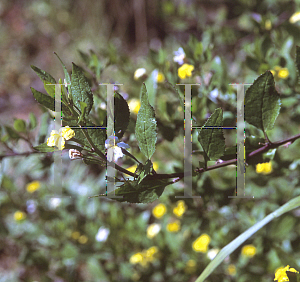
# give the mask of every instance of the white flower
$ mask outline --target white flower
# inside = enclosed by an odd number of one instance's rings
[[[64,84],[67,89],[68,84],[65,78],[64,79]]]
[[[144,68],[140,68],[136,70],[134,74],[134,79],[137,80],[141,77],[145,75],[146,73],[146,69]]]
[[[69,155],[70,159],[81,159],[83,155],[82,156],[81,152],[75,149],[70,149],[69,151]]]
[[[177,50],[179,51],[175,51],[173,52],[175,56],[174,55],[173,61],[179,63],[177,64],[182,65],[184,62],[184,60],[186,56],[184,51],[182,47],[181,47]]]
[[[110,232],[110,230],[108,228],[100,227],[95,237],[95,238],[98,242],[102,242],[106,241],[108,236]]]
[[[121,157],[123,157],[124,153],[123,155],[121,148],[125,148],[124,149],[131,147],[130,146],[123,142],[116,143],[118,142],[118,137],[114,136],[109,136],[109,137],[105,142],[105,146],[107,150],[107,159],[110,163],[113,159],[116,161]]]
[[[52,209],[53,209],[57,208],[60,204],[61,203],[61,199],[59,198],[52,198],[49,200],[49,204]]]
[[[36,210],[36,202],[33,200],[28,200],[26,203],[27,208],[27,212],[31,214],[35,212]]]
[[[218,253],[219,251],[219,249],[212,249],[207,252],[207,257],[211,260],[213,260]]]

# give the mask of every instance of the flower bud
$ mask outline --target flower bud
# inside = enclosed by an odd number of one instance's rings
[[[81,159],[83,156],[80,151],[79,151],[75,149],[70,149],[69,151],[69,155],[70,159]]]

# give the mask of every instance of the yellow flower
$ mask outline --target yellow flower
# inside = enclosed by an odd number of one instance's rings
[[[194,273],[196,270],[196,261],[192,259],[191,259],[187,261],[184,271],[189,274]]]
[[[210,236],[206,234],[203,234],[194,241],[192,245],[193,249],[197,252],[201,252],[206,253],[211,239],[210,240]]]
[[[55,130],[53,130],[51,131],[51,135],[47,140],[47,145],[52,147],[55,146],[56,146],[60,149],[58,150],[63,150],[65,146],[65,140],[68,140],[74,137],[75,136],[75,132],[68,126],[67,126],[63,128],[62,129],[61,127],[59,131]]]
[[[281,68],[280,66],[276,66],[275,65],[274,70],[270,70],[273,75],[275,79],[275,80],[282,79],[287,79],[289,75],[289,72],[287,68]]]
[[[159,232],[161,228],[161,226],[159,224],[155,223],[150,225],[149,225],[147,229],[147,237],[150,239],[157,235]]]
[[[134,165],[128,168],[126,169],[129,171],[133,173],[136,171],[137,165]]]
[[[273,169],[272,168],[272,163],[270,162],[266,163],[260,163],[256,165],[256,172],[259,173],[264,174],[266,175],[271,173]]]
[[[158,72],[157,77],[157,82],[160,83],[164,82],[165,78],[164,74],[160,72]]]
[[[130,257],[130,263],[132,264],[136,264],[142,262],[144,258],[143,257],[143,256],[141,252],[139,252],[135,254]]]
[[[84,235],[82,235],[78,238],[78,242],[81,244],[86,244],[88,240],[88,237]]]
[[[177,206],[173,209],[173,213],[178,217],[180,218],[185,212],[186,210],[186,206],[184,201],[182,200],[181,200],[177,202]]]
[[[250,244],[251,245],[245,245],[242,249],[241,253],[243,253],[241,254],[248,257],[252,257],[256,254],[256,250],[255,246],[254,246]]]
[[[151,258],[152,260],[154,254],[155,255],[158,251],[158,247],[154,246],[153,246],[151,247],[147,250],[146,249],[146,254],[144,255],[148,258]]]
[[[295,13],[290,17],[289,22],[293,24],[294,23],[298,22],[300,19],[300,12],[297,12]]]
[[[153,162],[153,168],[156,172],[159,167],[158,163],[157,162]]]
[[[15,221],[21,221],[25,219],[26,218],[26,214],[24,212],[20,211],[16,211],[14,214],[14,217]]]
[[[74,240],[76,240],[80,237],[80,233],[77,231],[76,231],[72,233],[71,236]]]
[[[160,218],[165,214],[167,210],[165,205],[161,203],[157,205],[153,208],[152,212],[153,216],[159,219]]]
[[[40,187],[40,182],[38,181],[34,181],[29,183],[28,183],[26,187],[27,192],[32,193],[39,189]]]
[[[139,110],[141,105],[139,100],[137,99],[130,99],[128,102],[128,107],[129,105],[130,112],[132,112],[136,114],[137,114]]]
[[[288,281],[289,281],[289,278],[287,276],[286,271],[294,272],[295,273],[299,273],[298,271],[293,268],[289,268],[289,265],[285,266],[287,267],[281,267],[276,270],[275,275],[274,281],[278,280],[279,282]]]
[[[168,224],[167,226],[167,230],[170,232],[178,232],[180,229],[180,222],[181,221],[177,220],[173,222]]]
[[[192,65],[187,64],[183,64],[178,70],[178,75],[181,79],[185,79],[186,77],[190,77],[192,74],[193,69],[194,71],[194,66]]]
[[[268,18],[265,22],[265,28],[266,30],[270,30],[272,28],[272,24],[270,20]]]
[[[235,265],[231,264],[230,264],[227,269],[227,273],[230,275],[234,276],[236,273],[236,269]]]
[[[283,69],[279,70],[278,75],[279,78],[285,79],[289,76],[289,72],[287,68],[281,68]]]

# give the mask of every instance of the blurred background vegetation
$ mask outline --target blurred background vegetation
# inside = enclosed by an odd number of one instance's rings
[[[139,98],[140,87],[145,78],[134,79],[135,69],[144,68],[149,79],[153,76],[153,71],[159,71],[172,85],[182,82],[177,73],[179,66],[172,58],[180,46],[184,49],[187,63],[194,66],[193,75],[184,82],[201,83],[201,87],[193,88],[193,113],[201,127],[216,107],[223,107],[225,126],[234,126],[236,115],[236,91],[229,83],[251,83],[266,70],[273,70],[277,89],[281,94],[282,106],[280,114],[269,136],[273,142],[300,133],[300,111],[298,78],[294,62],[296,45],[300,45],[300,27],[299,16],[293,14],[300,11],[300,1],[276,0],[250,1],[246,0],[226,1],[167,0],[53,1],[17,1],[1,0],[0,5],[0,82],[1,154],[30,151],[31,146],[45,142],[50,132],[51,113],[38,105],[30,90],[30,86],[44,93],[43,84],[29,66],[34,65],[48,72],[58,80],[64,74],[54,52],[58,53],[70,71],[72,61],[84,68],[95,96],[94,117],[101,119],[105,114],[105,105],[101,107],[106,87],[99,87],[98,83],[121,83],[119,90],[128,101]],[[202,195],[201,199],[189,199],[179,202],[175,197],[183,194],[183,182],[167,187],[162,197],[154,203],[140,205],[120,203],[104,199],[88,199],[89,196],[101,193],[105,190],[105,169],[95,166],[85,166],[80,160],[70,161],[67,151],[62,153],[64,182],[61,198],[53,194],[53,154],[34,154],[29,156],[9,157],[1,159],[0,224],[0,281],[145,281],[195,281],[217,252],[248,228],[287,201],[299,194],[300,144],[297,140],[287,148],[281,147],[277,150],[269,168],[262,175],[254,164],[247,167],[246,180],[246,193],[256,199],[228,199],[235,191],[235,165],[205,173],[193,179],[194,195]],[[247,241],[247,245],[234,252],[206,281],[273,281],[276,268],[287,265],[300,270],[299,223],[300,211],[297,210],[274,221]],[[178,97],[170,85],[162,81],[155,89],[155,108],[159,131],[157,149],[153,157],[158,173],[170,173],[183,170],[183,114]],[[124,139],[131,147],[131,153],[144,162],[134,138],[134,123],[137,115],[133,111],[130,125]],[[235,131],[225,134],[227,147],[235,145]],[[262,133],[247,125],[246,134],[263,137]],[[119,164],[127,169],[134,164],[124,157]],[[26,128],[14,126],[16,118],[25,120]],[[147,85],[156,84],[156,78],[149,81]],[[198,140],[195,132],[192,140]]]

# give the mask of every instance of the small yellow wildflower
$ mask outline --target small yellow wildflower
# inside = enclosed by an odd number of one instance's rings
[[[297,22],[300,21],[300,12],[297,12],[295,13],[290,17],[289,22],[292,23],[292,24]]]
[[[86,244],[88,240],[88,237],[84,235],[82,235],[78,238],[78,242],[81,244]]]
[[[289,279],[286,273],[286,271],[294,272],[295,273],[299,273],[298,271],[293,268],[289,268],[289,265],[285,266],[287,267],[281,267],[276,270],[275,275],[274,281],[278,280],[279,282],[288,281],[289,281]]]
[[[256,250],[255,245],[254,247],[251,243],[250,245],[245,245],[242,249],[241,251],[242,255],[246,256],[247,257],[252,257],[256,254]]]
[[[72,233],[71,236],[74,240],[76,240],[80,237],[80,233],[77,231],[76,231]]]
[[[15,221],[21,221],[25,219],[26,218],[26,214],[24,212],[20,211],[16,211],[14,214],[14,217]]]
[[[160,72],[158,72],[157,77],[157,82],[160,83],[164,82],[165,78],[164,74]]]
[[[132,264],[136,264],[142,262],[144,258],[143,257],[143,256],[141,252],[139,252],[135,254],[130,257],[130,263]]]
[[[157,162],[153,162],[153,168],[156,172],[159,167],[158,163]]]
[[[192,259],[191,259],[187,261],[184,271],[186,272],[184,273],[190,274],[195,272],[196,270],[196,261]]]
[[[26,185],[26,188],[27,192],[32,193],[34,192],[40,188],[40,182],[38,181],[34,181],[29,183]]]
[[[193,249],[197,252],[201,252],[206,253],[211,239],[210,240],[210,236],[206,234],[203,234],[195,240],[192,245]]]
[[[177,220],[173,222],[168,224],[167,226],[167,230],[170,232],[178,232],[180,229],[180,222],[181,221]]]
[[[74,137],[75,136],[75,132],[68,126],[67,126],[63,128],[62,129],[61,127],[59,131],[55,130],[53,130],[51,131],[51,135],[47,140],[47,145],[51,147],[56,146],[57,146],[59,150],[63,150],[65,146],[65,140],[68,140]]]
[[[144,252],[144,256],[147,260],[149,262],[153,261],[155,259],[154,255],[158,252],[158,248],[156,246],[152,246],[154,247],[151,247],[147,250]]]
[[[165,214],[167,210],[165,205],[161,203],[157,205],[153,208],[152,212],[153,216],[159,219],[160,218]]]
[[[186,210],[186,206],[184,201],[182,200],[181,200],[177,202],[177,206],[173,209],[173,213],[178,217],[180,218],[184,214]]]
[[[183,64],[178,70],[178,75],[181,79],[185,79],[186,77],[190,77],[192,74],[193,69],[194,71],[194,66],[192,65],[187,64]]]
[[[157,235],[159,232],[161,228],[161,226],[159,224],[155,223],[150,225],[149,225],[147,229],[147,237],[150,239]]]
[[[266,163],[260,163],[256,165],[256,172],[259,173],[264,174],[266,175],[271,173],[273,169],[272,168],[272,163],[270,162]]]
[[[128,168],[126,169],[129,171],[133,173],[136,171],[137,165],[134,165]]]
[[[287,68],[281,68],[283,69],[279,70],[278,75],[278,77],[284,79],[288,78],[289,74],[289,72]]]
[[[230,264],[227,269],[227,273],[232,276],[234,276],[236,273],[236,269],[235,265],[231,264]]]
[[[128,102],[128,104],[130,111],[131,112],[135,114],[137,114],[139,110],[141,105],[139,100],[137,99],[130,99]]]
[[[265,22],[265,28],[266,30],[270,30],[272,28],[272,24],[270,20],[268,18]]]

